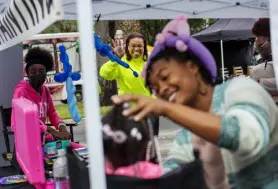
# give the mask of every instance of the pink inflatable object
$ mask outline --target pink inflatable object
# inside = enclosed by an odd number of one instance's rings
[[[42,148],[41,139],[40,128],[38,116],[38,110],[36,105],[28,100],[23,98],[18,99],[13,99],[12,104],[13,112],[13,118],[15,121],[14,136],[15,134],[15,145],[17,160],[28,180],[30,184],[34,185],[38,189],[54,189],[54,180],[46,181],[43,160]],[[75,143],[71,143],[73,148],[85,147]]]

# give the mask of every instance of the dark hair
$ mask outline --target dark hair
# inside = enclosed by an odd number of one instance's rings
[[[40,64],[46,67],[46,72],[51,71],[53,67],[53,57],[49,51],[42,49],[38,47],[36,47],[31,49],[30,49],[26,55],[24,61],[25,59],[26,65],[25,70],[27,74],[28,72],[28,70],[31,65],[36,64]]]
[[[180,52],[175,48],[170,47],[166,47],[165,49],[161,51],[157,54],[151,59],[146,71],[146,78],[145,83],[146,81],[146,86],[152,91],[149,80],[150,74],[152,72],[153,66],[157,61],[163,59],[168,61],[172,59],[177,61],[181,63],[184,63],[190,60],[194,63],[199,66],[199,71],[204,82],[213,86],[214,84],[213,79],[210,73],[205,67],[201,61],[194,55],[190,52],[189,51],[185,52]]]
[[[129,60],[130,61],[132,57],[128,50],[128,47],[131,39],[135,38],[139,38],[143,39],[144,45],[144,50],[143,59],[145,62],[148,58],[147,43],[143,35],[139,33],[133,33],[129,35],[126,40],[125,51],[127,60]]]
[[[149,140],[148,129],[145,122],[136,122],[133,120],[124,117],[122,113],[124,109],[122,105],[115,105],[102,119],[102,125],[109,125],[112,131],[121,131],[125,133],[127,137],[127,139],[124,143],[120,144],[115,142],[111,137],[107,137],[103,131],[104,152],[105,156],[109,161],[112,165],[114,169],[124,166],[128,166],[133,164],[144,159],[145,151]],[[132,128],[136,128],[142,135],[142,139],[139,141],[134,137],[130,135]]]
[[[256,21],[252,29],[252,33],[256,36],[261,36],[268,37],[270,40],[270,22],[269,18],[261,18],[257,21]]]

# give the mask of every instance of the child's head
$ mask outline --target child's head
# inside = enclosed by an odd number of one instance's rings
[[[139,161],[144,159],[145,152],[147,144],[149,140],[148,128],[145,122],[136,122],[123,116],[122,113],[125,108],[121,105],[115,105],[102,119],[103,128],[104,148],[104,152],[105,156],[109,161],[112,165],[115,170],[120,167],[125,166],[131,165]]]
[[[26,66],[25,69],[27,75],[29,80],[29,82],[35,90],[39,89],[42,86],[46,79],[47,72],[52,70],[53,66],[53,58],[50,52],[47,51],[38,47],[29,50],[25,57]]]
[[[255,23],[252,29],[253,34],[256,36],[255,44],[255,48],[256,52],[260,54],[262,58],[266,59],[267,58],[271,55],[272,51],[271,50],[271,43],[270,26],[270,22],[269,18],[262,18],[255,22]]]

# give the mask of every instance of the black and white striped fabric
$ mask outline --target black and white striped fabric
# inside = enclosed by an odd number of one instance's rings
[[[62,5],[61,1],[51,0],[11,0],[5,1],[0,13],[0,50],[2,50],[19,43],[40,32],[57,20],[62,18],[63,14],[62,9]]]

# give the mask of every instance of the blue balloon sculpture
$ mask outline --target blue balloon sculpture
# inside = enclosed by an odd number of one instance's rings
[[[67,100],[69,108],[69,111],[73,119],[76,123],[80,122],[82,118],[81,117],[78,111],[76,104],[77,101],[75,95],[76,88],[73,84],[73,81],[78,81],[81,77],[80,73],[76,72],[72,72],[72,65],[70,65],[69,60],[68,53],[67,55],[66,49],[64,45],[60,45],[62,46],[59,46],[60,56],[60,61],[62,62],[64,71],[63,73],[59,73],[54,76],[54,80],[57,82],[61,83],[66,82]]]
[[[128,69],[132,70],[134,76],[137,77],[138,77],[138,73],[131,68],[130,68],[129,64],[128,64],[124,62],[119,58],[112,53],[112,49],[111,49],[110,45],[106,44],[103,44],[99,35],[94,34],[95,46],[96,50],[101,56],[105,57],[107,56],[111,61],[115,62]]]

